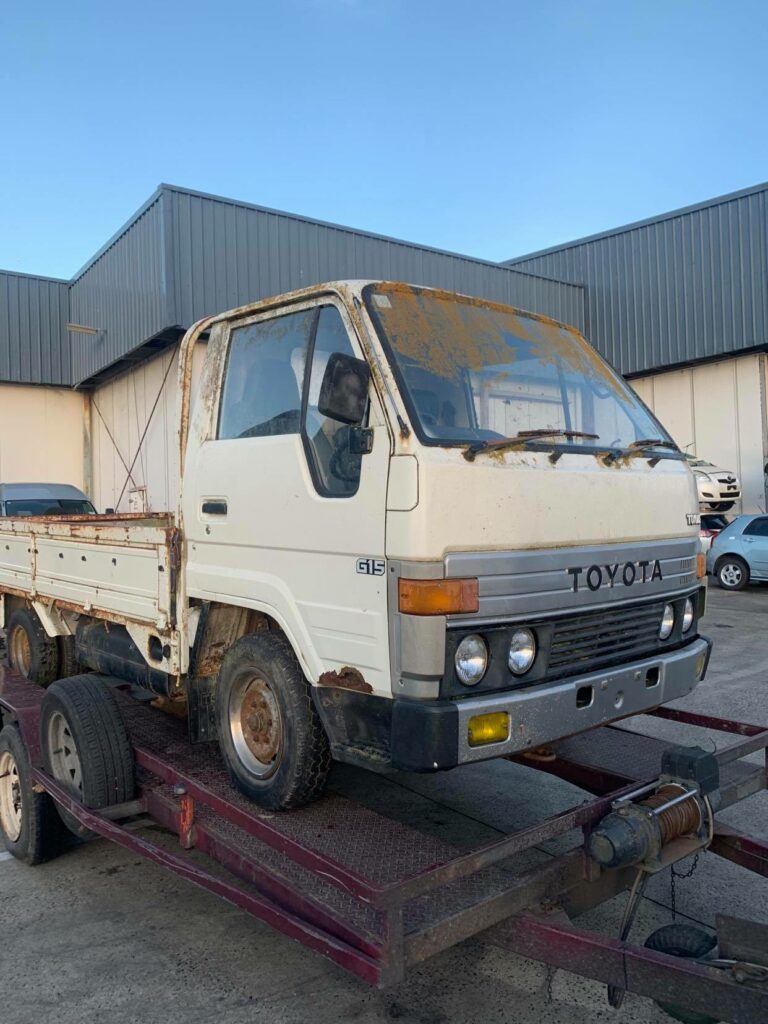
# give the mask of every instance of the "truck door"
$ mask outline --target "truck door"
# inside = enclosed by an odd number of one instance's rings
[[[371,386],[367,422],[373,433],[373,448],[368,454],[354,454],[350,428],[319,413],[319,387],[331,352],[363,357],[345,308],[329,297],[276,314],[272,312],[230,323],[221,337],[221,359],[208,352],[213,365],[220,365],[217,401],[211,403],[206,437],[190,438],[185,467],[182,502],[187,543],[187,587],[189,595],[262,610],[277,619],[292,639],[309,680],[316,682],[323,672],[355,667],[375,691],[391,693],[388,643],[385,562],[385,510],[390,438],[381,407]]]

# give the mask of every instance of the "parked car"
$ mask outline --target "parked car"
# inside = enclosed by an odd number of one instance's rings
[[[700,538],[701,551],[706,555],[714,539],[721,531],[727,527],[734,517],[721,513],[701,513]]]
[[[736,502],[741,499],[741,493],[740,482],[736,474],[729,470],[724,469],[704,460],[689,455],[688,461],[692,468],[696,479],[699,504],[704,505],[714,511],[726,511],[732,508]]]
[[[96,509],[84,493],[72,485],[47,483],[14,483],[0,485],[0,517],[22,517],[44,515],[63,515],[96,514]]]
[[[730,590],[741,590],[751,581],[768,580],[768,514],[738,516],[712,540],[707,556],[707,568],[717,579],[721,587]]]

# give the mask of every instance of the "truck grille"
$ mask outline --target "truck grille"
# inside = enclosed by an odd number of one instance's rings
[[[610,609],[559,620],[555,624],[552,641],[547,679],[555,679],[568,675],[576,675],[632,660],[633,658],[653,654],[659,647],[658,632],[665,602],[659,601],[630,607]]]

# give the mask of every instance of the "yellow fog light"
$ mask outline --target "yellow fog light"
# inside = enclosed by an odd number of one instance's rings
[[[509,737],[510,731],[510,715],[506,712],[496,712],[475,716],[470,719],[468,725],[468,740],[469,746],[473,747],[506,741]]]
[[[697,657],[695,665],[695,674],[697,680],[701,680],[706,669],[707,657],[707,652],[703,650]]]

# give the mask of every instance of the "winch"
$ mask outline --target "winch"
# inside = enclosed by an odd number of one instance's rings
[[[715,754],[700,747],[672,746],[662,754],[661,774],[658,779],[630,792],[613,802],[611,811],[591,832],[587,845],[589,856],[604,868],[613,868],[636,865],[651,873],[666,866],[677,857],[672,856],[672,843],[686,839],[686,854],[709,843],[712,834],[713,814],[719,803],[719,765]]]

